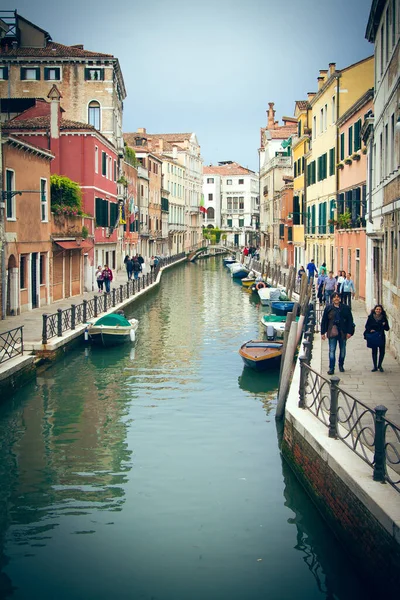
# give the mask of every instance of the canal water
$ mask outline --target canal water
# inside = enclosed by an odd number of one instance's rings
[[[0,598],[51,600],[55,599],[210,600],[359,599],[368,597],[355,569],[280,456],[274,416],[277,374],[256,374],[244,368],[237,351],[243,341],[261,336],[259,317],[264,309],[227,274],[220,258],[179,266],[164,273],[161,286],[132,306],[132,313],[140,322],[135,345],[106,350],[83,346],[42,374],[0,407]]]

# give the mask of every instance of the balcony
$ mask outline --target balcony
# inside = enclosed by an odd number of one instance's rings
[[[267,164],[265,170],[269,170],[273,168],[291,168],[292,164],[292,157],[290,156],[276,156],[270,160]]]
[[[138,173],[138,177],[140,178],[144,178],[148,180],[149,180],[149,174],[147,169],[140,165],[137,166]]]

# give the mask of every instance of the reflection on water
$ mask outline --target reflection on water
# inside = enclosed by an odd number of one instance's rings
[[[285,463],[281,464],[273,416],[278,373],[256,373],[244,367],[237,350],[244,341],[262,336],[258,306],[227,274],[219,258],[178,267],[164,275],[162,286],[132,306],[132,315],[140,320],[135,345],[105,350],[88,346],[71,353],[0,407],[0,598],[85,599],[120,598],[178,600],[216,600],[308,598],[362,598],[359,583],[338,546]]]

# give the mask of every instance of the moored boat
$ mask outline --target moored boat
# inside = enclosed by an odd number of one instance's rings
[[[139,322],[135,319],[127,319],[121,314],[112,313],[103,316],[95,322],[90,324],[87,329],[88,336],[93,343],[100,344],[106,347],[117,345],[130,341],[135,341],[135,333],[138,327]]]
[[[283,346],[283,342],[274,342],[262,340],[250,340],[242,345],[239,351],[239,353],[245,365],[258,371],[263,371],[268,369],[272,369],[279,366],[281,358]]]
[[[279,300],[283,291],[279,288],[268,287],[262,287],[257,290],[261,301],[261,304],[265,306],[270,306],[271,302]]]
[[[261,316],[260,321],[263,326],[265,331],[268,336],[268,330],[271,326],[274,329],[276,338],[283,339],[285,329],[287,316],[281,316],[273,314],[267,314]],[[296,321],[298,321],[300,317],[296,317]]]
[[[241,263],[235,263],[230,266],[230,269],[232,278],[242,279],[248,276],[249,271],[250,270]]]
[[[227,257],[223,258],[223,262],[225,266],[227,266],[236,262],[237,262],[235,257],[231,256],[229,257]]]
[[[280,316],[286,316],[288,312],[292,311],[295,303],[291,301],[272,301],[271,304],[271,310],[275,315]]]

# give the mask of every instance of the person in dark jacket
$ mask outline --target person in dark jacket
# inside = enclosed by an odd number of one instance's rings
[[[384,355],[385,357],[385,331],[389,331],[389,326],[386,313],[381,304],[377,304],[371,312],[366,322],[365,327],[364,338],[366,333],[380,332],[382,341],[379,346],[372,348],[372,353],[373,367],[372,372],[378,371],[383,372],[384,370],[382,366]],[[379,362],[378,359],[378,348],[379,350]]]
[[[344,362],[346,354],[346,342],[354,333],[355,327],[351,310],[347,305],[341,304],[341,300],[339,295],[336,291],[332,296],[332,304],[327,305],[322,316],[321,329],[322,340],[328,338],[329,344],[329,367],[328,374],[333,376],[334,372],[336,359],[336,348],[339,343],[339,371],[344,372]]]
[[[125,264],[126,266],[126,268],[128,280],[130,280],[132,279],[133,267],[133,262],[128,256],[128,259]]]
[[[133,260],[133,272],[135,281],[137,278],[138,280],[139,274],[141,271],[142,270],[141,265],[137,259],[137,257],[134,257]]]

